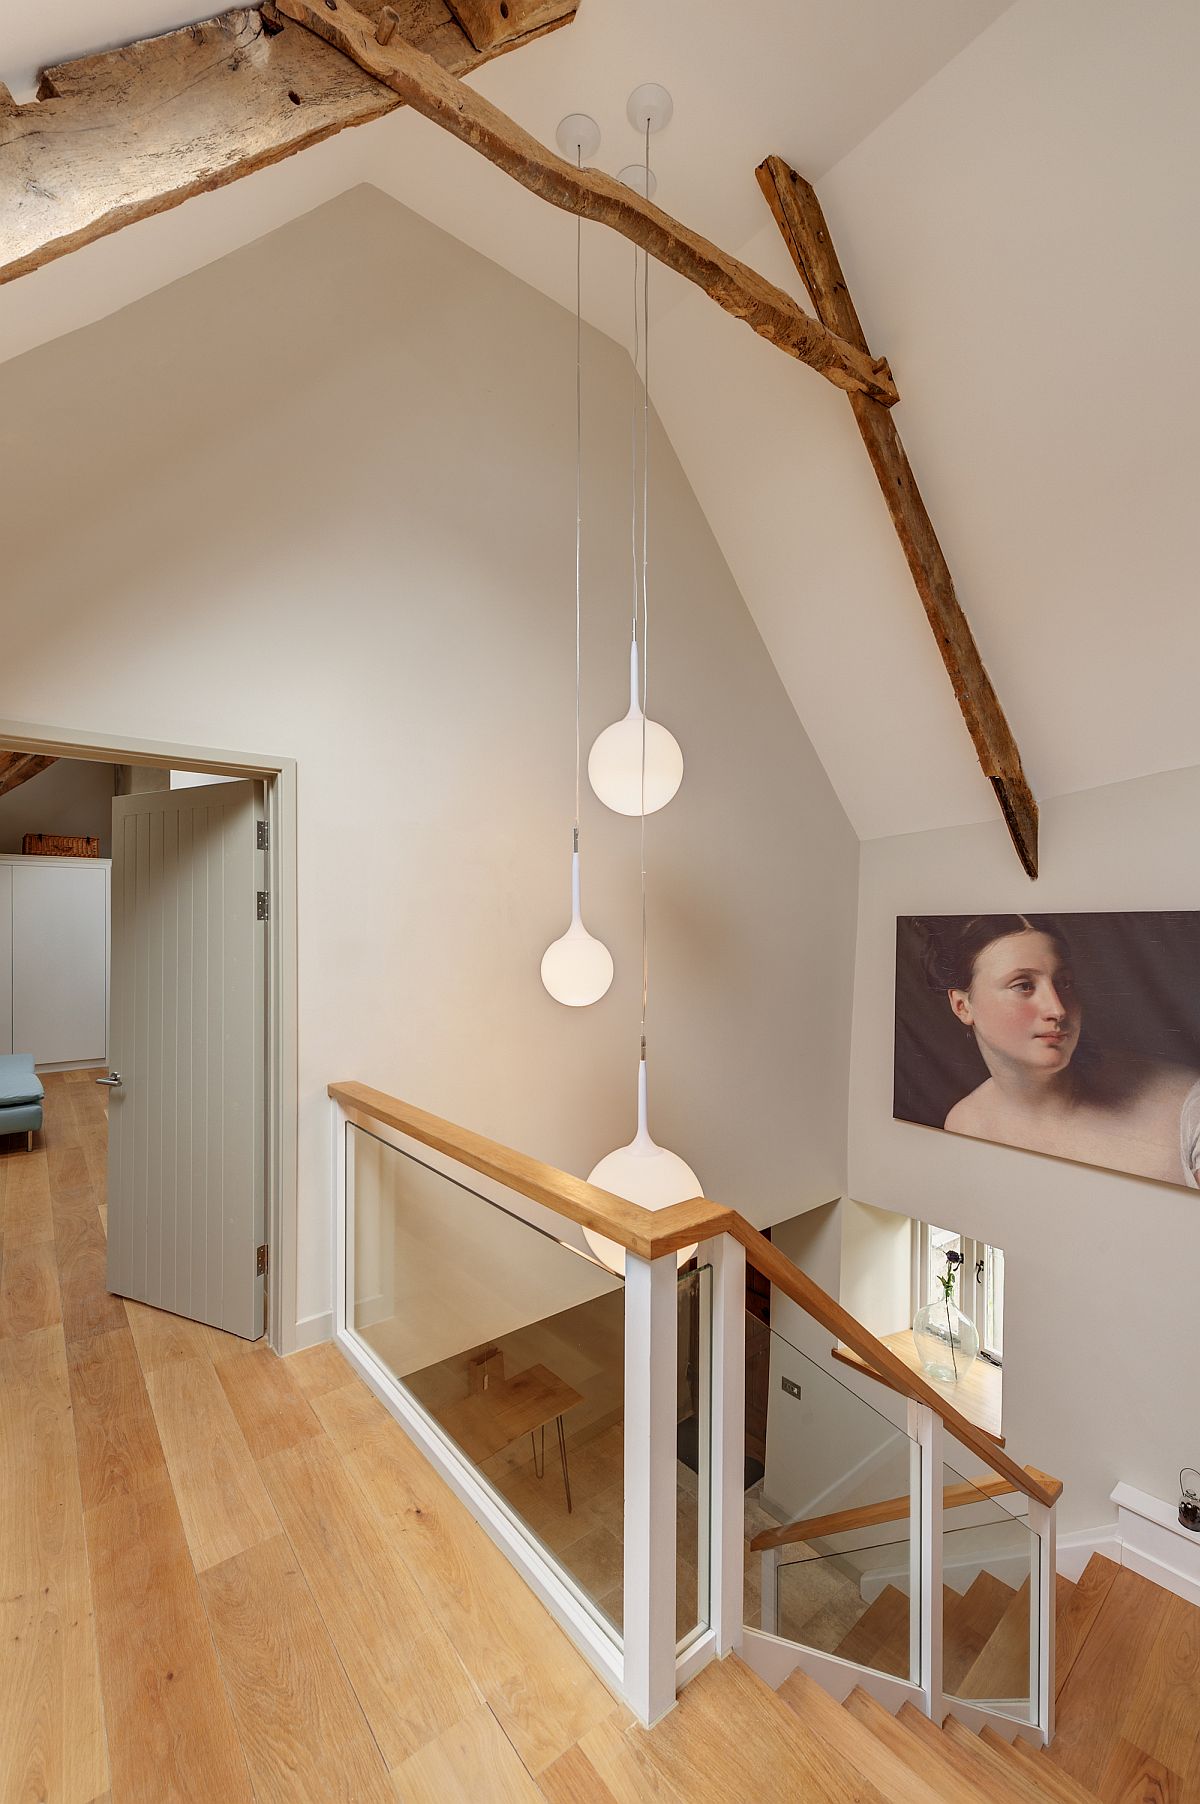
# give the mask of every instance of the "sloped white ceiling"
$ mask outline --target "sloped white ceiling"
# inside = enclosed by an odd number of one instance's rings
[[[660,202],[799,295],[799,285],[752,177],[755,162],[775,150],[816,181],[873,348],[890,356],[903,395],[898,421],[1036,790],[1044,796],[1198,760],[1196,674],[1200,661],[1189,521],[1196,491],[1195,366],[1188,345],[1200,286],[1191,187],[1199,147],[1191,77],[1200,56],[1200,8],[1185,0],[1017,0],[857,0],[766,0],[738,9],[670,0],[584,0],[576,24],[480,71],[475,82],[547,142],[563,112],[590,110],[603,127],[598,164],[614,171],[639,154],[623,103],[637,81],[657,78],[673,90],[677,116],[652,149]],[[864,838],[990,817],[994,810],[843,398],[667,273],[655,270],[652,394],[747,602],[852,822]],[[565,304],[573,304],[573,225],[427,123],[404,111],[91,247],[0,291],[0,353],[9,355],[117,307],[362,180],[371,181]],[[29,3],[3,40],[11,72],[150,29],[146,0],[99,8],[76,0],[48,21]],[[628,342],[632,251],[595,227],[585,237],[585,313],[603,329]]]

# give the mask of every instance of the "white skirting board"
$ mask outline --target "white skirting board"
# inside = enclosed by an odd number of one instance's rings
[[[1092,1556],[1098,1553],[1189,1602],[1200,1606],[1200,1538],[1174,1522],[1175,1508],[1119,1483],[1111,1496],[1118,1509],[1117,1523],[1057,1536],[1057,1570],[1064,1578],[1077,1583]]]
[[[1195,1605],[1200,1606],[1200,1535],[1179,1524],[1176,1505],[1164,1502],[1121,1482],[1110,1495],[1119,1512],[1117,1532],[1122,1547],[1121,1564]]]
[[[291,1335],[285,1338],[286,1352],[296,1352],[333,1338],[333,1317],[331,1311],[326,1311],[298,1319]]]

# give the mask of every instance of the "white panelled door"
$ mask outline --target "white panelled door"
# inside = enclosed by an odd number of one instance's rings
[[[265,854],[258,848],[258,824],[264,814],[262,785],[251,782],[230,782],[116,798],[113,804],[111,1011],[108,1184],[108,1290],[252,1339],[264,1333],[264,1281],[257,1251],[265,1242],[266,923],[259,916],[259,892],[266,889]]]

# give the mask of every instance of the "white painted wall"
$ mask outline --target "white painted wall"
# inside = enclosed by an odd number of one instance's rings
[[[1192,1353],[1200,1243],[1200,1201],[1195,1192],[952,1135],[891,1119],[895,922],[898,914],[991,912],[1032,906],[1048,911],[1195,908],[1200,897],[1200,766],[1058,798],[1042,809],[1042,872],[1034,892],[1015,865],[1003,826],[981,825],[881,840],[863,847],[851,1086],[849,1188],[854,1198],[953,1226],[1006,1250],[1004,1413],[1009,1452],[1062,1478],[1066,1486],[1059,1517],[1064,1531],[1110,1521],[1109,1492],[1120,1479],[1161,1498],[1172,1496],[1179,1468],[1200,1458]]]
[[[100,839],[100,857],[108,857],[111,852],[111,804],[114,791],[114,770],[111,764],[61,759],[0,798],[0,853],[21,853],[23,836],[28,833],[86,835]]]
[[[108,733],[295,756],[299,763],[300,1315],[316,1333],[330,1304],[329,1080],[356,1076],[579,1173],[632,1133],[639,996],[637,827],[584,796],[584,912],[618,960],[613,990],[593,1011],[568,1011],[549,1001],[537,978],[543,947],[566,926],[573,789],[574,321],[557,306],[371,189],[361,188],[223,261],[0,370],[0,524],[12,610],[0,680],[0,714]],[[652,1129],[693,1164],[709,1192],[765,1224],[842,1192],[857,844],[661,431],[653,443],[653,711],[679,734],[688,766],[679,798],[648,826],[653,966],[650,1029]],[[586,334],[585,743],[627,704],[629,362],[612,343]],[[561,220],[562,256],[573,256],[571,222]]]
[[[842,1237],[840,1302],[852,1315],[879,1336],[895,1333],[912,1325],[911,1218],[888,1210],[870,1207],[846,1197],[840,1206]]]
[[[903,1495],[910,1487],[905,1403],[883,1387],[857,1375],[830,1357],[833,1336],[776,1289],[772,1295],[772,1325],[766,1461],[763,1485],[763,1505],[781,1521]],[[774,1228],[773,1242],[831,1295],[845,1301],[847,1275],[843,1203],[836,1203]],[[785,1376],[802,1388],[799,1400],[783,1390]],[[889,1541],[906,1532],[902,1527],[881,1532],[880,1541]]]

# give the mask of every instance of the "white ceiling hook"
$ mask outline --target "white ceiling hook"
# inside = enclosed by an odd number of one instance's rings
[[[601,135],[599,126],[591,116],[580,113],[572,113],[561,119],[556,132],[556,141],[561,154],[573,162],[587,162],[593,158],[600,145]]]
[[[643,164],[634,163],[626,166],[620,170],[618,179],[648,199],[652,199],[657,189],[657,179],[653,170],[647,170]]]
[[[630,95],[627,105],[627,116],[630,123],[643,136],[648,128],[652,134],[665,128],[670,122],[673,112],[673,102],[670,93],[660,84],[650,82],[639,85]]]

